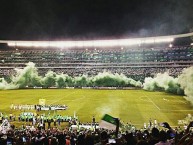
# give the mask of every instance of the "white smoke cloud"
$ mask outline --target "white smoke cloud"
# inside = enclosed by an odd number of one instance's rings
[[[7,83],[7,80],[6,82],[4,78],[0,78],[0,90],[14,89],[18,89],[20,87],[17,85],[12,84],[14,83]]]
[[[184,90],[185,95],[187,95],[189,101],[190,100],[192,103],[193,101],[193,67],[191,67],[183,70],[181,75],[179,77],[178,82],[183,90]]]
[[[181,91],[180,86],[178,83],[178,78],[175,78],[169,75],[168,72],[164,72],[166,73],[159,73],[153,78],[149,77],[145,78],[144,84],[143,85],[143,89],[151,91],[162,90],[168,92],[178,94],[180,94],[184,91]]]

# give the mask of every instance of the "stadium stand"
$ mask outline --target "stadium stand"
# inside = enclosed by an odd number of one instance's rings
[[[40,75],[44,75],[49,70],[59,73],[63,72],[71,76],[77,76],[81,74],[87,74],[90,76],[95,75],[100,72],[106,71],[110,71],[113,73],[122,73],[129,77],[134,78],[132,79],[143,81],[145,77],[152,76],[158,73],[168,71],[171,76],[178,76],[184,68],[188,67],[193,65],[193,47],[192,45],[168,47],[169,46],[150,46],[147,45],[130,48],[132,47],[98,48],[74,48],[70,49],[52,48],[40,48],[10,47],[0,48],[0,77],[5,77],[13,75],[15,73],[14,68],[24,68],[26,63],[31,62],[35,63]],[[60,125],[61,117],[67,118],[69,116],[57,116],[58,125],[52,125],[50,124],[56,122],[54,118],[45,117],[45,120],[40,117],[39,119],[34,118],[34,125],[33,122],[33,116],[30,112],[28,113],[29,119],[24,113],[18,118],[22,122],[26,122],[30,125],[15,128],[13,124],[10,129],[0,133],[0,145],[23,145],[27,144],[36,145],[96,145],[110,145],[108,144],[125,145],[129,144],[136,145],[171,144],[184,145],[193,143],[191,126],[193,128],[193,121],[183,129],[179,127],[171,128],[167,122],[163,123],[165,130],[159,126],[153,126],[149,123],[148,128],[144,127],[143,129],[137,129],[131,124],[127,124],[125,129],[118,133],[101,129],[97,130],[95,128],[87,129],[78,128],[78,130],[70,128],[63,129]],[[66,121],[70,120],[70,124],[77,125],[81,125],[81,123],[76,120],[64,119]],[[6,114],[6,118],[1,116],[0,120],[1,122],[9,118]],[[13,120],[11,116],[9,121],[14,122],[16,117],[14,115]],[[7,123],[5,126],[1,126],[2,128],[7,126]],[[94,122],[85,124],[91,124]]]
[[[28,123],[18,128],[9,123],[14,120],[11,115],[8,120],[8,116],[3,116],[1,120],[3,122],[1,126],[0,137],[0,144],[3,145],[190,145],[193,143],[192,132],[191,128],[193,123],[192,121],[184,128],[178,127],[172,128],[166,121],[156,126],[152,125],[139,129],[133,125],[128,123],[121,126],[118,132],[113,130],[108,130],[100,128],[95,128],[99,124],[96,122],[92,122],[84,124],[80,122],[75,118],[71,118],[67,119],[69,122],[70,126],[63,128],[61,126],[62,122],[60,114],[55,120],[49,117],[41,116],[34,117],[34,113],[24,113],[19,117],[20,121],[25,121]],[[87,127],[90,126],[89,128],[82,128],[81,126]],[[72,126],[77,126],[77,128],[72,128]]]
[[[9,49],[5,48],[0,48],[0,76],[5,77],[14,74],[14,68],[21,68],[25,67],[25,64],[29,62],[34,62],[37,68],[40,75],[44,75],[49,69],[57,73],[61,73],[62,72],[72,76],[77,76],[80,74],[95,75],[100,72],[106,71],[110,71],[113,73],[122,73],[129,77],[134,78],[132,79],[143,81],[145,77],[152,76],[158,73],[168,71],[171,76],[178,76],[183,69],[193,65],[193,46],[189,46],[178,46],[172,47],[166,46],[154,47],[148,46],[133,48],[130,47],[126,48],[95,48],[63,49],[57,48],[53,49],[37,48],[32,48],[32,49],[20,47],[14,48],[10,47]]]

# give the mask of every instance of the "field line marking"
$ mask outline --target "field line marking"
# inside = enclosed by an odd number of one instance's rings
[[[52,104],[53,104],[59,101],[64,99],[64,98],[69,96],[75,93],[75,91],[66,95],[60,99],[56,99],[58,100],[52,102]]]
[[[149,101],[159,110],[161,111],[161,109],[151,100],[148,96]]]
[[[76,101],[81,100],[86,98],[86,96],[84,94],[82,97],[72,100],[67,100],[70,101]]]
[[[139,98],[141,101],[150,102],[152,101],[148,100],[148,97],[140,97]],[[143,98],[144,98],[144,99],[143,100]]]
[[[189,111],[193,111],[193,110],[168,110],[171,111],[177,112],[175,111],[184,112]],[[166,109],[162,109],[162,111],[169,111]]]
[[[180,102],[186,104],[187,104],[186,101],[181,100],[177,99],[173,96],[170,96],[175,99],[176,102]]]

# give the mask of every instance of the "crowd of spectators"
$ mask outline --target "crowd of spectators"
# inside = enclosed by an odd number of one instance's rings
[[[107,62],[113,63],[120,62],[160,62],[181,61],[185,61],[192,60],[192,56],[193,52],[191,46],[187,46],[185,47],[179,47],[167,48],[162,47],[161,49],[156,48],[152,48],[128,49],[127,48],[123,49],[108,49],[104,48],[98,49],[84,49],[70,50],[63,49],[65,50],[57,49],[52,50],[46,49],[31,49],[25,50],[27,49],[19,50],[21,49],[14,50],[0,51],[1,56],[0,59],[4,59],[4,63],[16,62],[20,62],[29,59],[32,61],[50,62],[54,62],[58,61],[62,62],[69,61],[67,62],[73,61],[74,63],[77,62],[96,61],[108,63]]]
[[[172,76],[177,76],[182,72],[183,68],[179,67],[170,67],[166,68],[162,67],[159,68],[155,67],[143,68],[145,67],[132,67],[126,68],[128,67],[118,68],[112,68],[114,67],[106,68],[87,68],[81,67],[83,68],[75,69],[63,69],[61,68],[57,69],[53,69],[54,72],[59,73],[57,74],[64,72],[62,73],[67,74],[71,76],[78,76],[80,74],[88,74],[89,76],[93,76],[98,74],[98,73],[106,71],[106,72],[110,72],[114,74],[116,73],[121,74],[123,74],[127,76],[138,76],[142,75],[146,77],[153,76],[158,73],[162,73],[167,72]],[[44,70],[44,74],[45,73],[49,70],[47,69]]]
[[[79,122],[77,118],[70,118],[68,121],[70,125],[62,127],[60,123],[54,122],[52,125],[49,121],[49,118],[44,118],[43,120],[41,114],[38,119],[38,116],[34,125],[33,120],[19,120],[22,121],[26,121],[25,126],[24,124],[20,127],[15,127],[13,119],[9,117],[3,116],[2,124],[0,127],[0,145],[193,145],[193,121],[188,122],[190,124],[183,127],[180,126],[176,127],[171,127],[167,122],[159,123],[154,119],[154,124],[150,118],[148,125],[144,124],[144,126],[140,129],[136,127],[130,123],[120,123],[119,131],[115,130],[108,130],[97,127],[100,126],[95,120],[89,123],[83,123]],[[90,126],[89,128],[85,128],[80,126]],[[71,128],[76,124],[77,128]],[[35,116],[33,114],[27,113],[29,115]],[[25,117],[26,113],[23,113]]]
[[[193,50],[192,46],[184,46],[179,47],[174,47],[170,48],[166,47],[156,48],[132,48],[134,49],[127,48],[107,49],[103,48],[89,49],[50,49],[11,49],[0,51],[0,77],[6,77],[15,74],[14,67],[24,68],[26,63],[30,62],[34,62],[37,68],[40,75],[45,75],[49,69],[57,73],[62,73],[67,74],[71,76],[77,76],[81,74],[86,74],[90,76],[93,76],[99,73],[99,72],[108,71],[115,73],[123,74],[136,80],[137,79],[143,81],[145,77],[153,76],[158,73],[168,71],[170,75],[177,77],[182,71],[182,69],[193,65]]]
[[[161,73],[168,72],[168,74],[174,77],[176,77],[181,74],[181,73],[184,68],[182,67],[123,67],[119,68],[119,67],[100,68],[90,67],[91,68],[83,67],[79,66],[78,68],[39,68],[38,71],[39,75],[43,76],[50,70],[54,71],[55,73],[59,74],[63,73],[64,74],[68,74],[68,75],[73,77],[78,76],[81,74],[85,74],[89,76],[94,76],[101,72],[105,72],[104,71],[113,73],[113,74],[117,73],[126,75],[126,76],[138,81],[138,80],[142,81],[146,78],[144,77],[152,77],[156,75],[157,73]],[[0,69],[0,76],[6,77],[11,76],[16,74],[15,70],[13,69],[6,68],[4,69]]]
[[[191,127],[193,127],[193,122],[190,122],[186,129],[181,129],[180,127],[172,128],[170,126],[167,122],[165,122],[159,125],[163,127],[154,127],[154,126],[146,128],[130,130],[123,130],[120,128],[118,132],[111,130],[100,129],[92,128],[88,129],[82,128],[73,129],[70,127],[66,127],[62,128],[58,126],[51,126],[47,128],[30,125],[17,128],[13,125],[8,129],[4,133],[0,132],[0,145],[192,145],[193,141],[193,131]]]

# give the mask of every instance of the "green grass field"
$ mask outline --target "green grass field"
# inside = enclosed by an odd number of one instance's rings
[[[158,122],[162,122],[165,121],[169,122],[172,126],[177,125],[177,121],[185,118],[189,113],[192,114],[193,112],[193,107],[181,96],[173,95],[162,92],[150,92],[142,90],[107,90],[67,89],[28,89],[24,90],[4,90],[0,91],[0,99],[1,97],[0,106],[0,112],[9,114],[11,112],[17,115],[22,112],[20,111],[11,110],[10,107],[11,104],[38,104],[40,98],[46,99],[46,104],[66,104],[69,108],[64,111],[56,111],[57,114],[65,115],[69,115],[73,116],[74,112],[75,111],[81,122],[91,122],[93,114],[96,118],[96,121],[100,121],[100,118],[106,113],[111,115],[115,117],[119,117],[122,121],[127,122],[131,121],[134,124],[138,126],[143,126],[143,123],[148,121],[151,117],[152,120],[157,119]],[[49,113],[43,111],[40,113]]]

